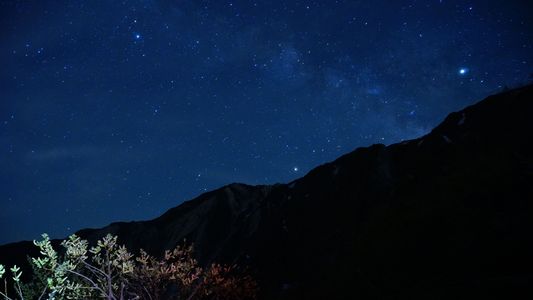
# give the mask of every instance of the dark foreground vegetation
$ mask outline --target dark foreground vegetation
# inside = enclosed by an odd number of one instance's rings
[[[7,269],[0,264],[0,277],[3,281],[3,290],[0,294],[4,300],[17,299],[106,299],[110,300],[135,299],[221,299],[254,299],[257,287],[255,281],[250,277],[241,273],[233,266],[213,264],[206,268],[201,268],[193,257],[193,247],[185,245],[165,251],[161,259],[157,259],[141,249],[139,255],[135,256],[117,242],[117,237],[108,235],[98,241],[94,247],[90,247],[87,241],[73,235],[61,243],[63,248],[60,254],[55,250],[47,235],[43,233],[43,240],[33,242],[39,249],[41,256],[29,258],[33,271],[28,282],[22,282],[22,269],[15,265]]]

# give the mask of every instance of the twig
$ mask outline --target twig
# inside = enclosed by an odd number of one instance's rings
[[[12,299],[8,297],[7,294],[7,278],[4,278],[4,293],[1,294],[7,299],[11,299],[10,300]]]
[[[13,300],[13,299],[9,297],[5,294],[2,292],[0,292],[0,296],[1,294],[5,299],[6,300]]]
[[[45,283],[45,285],[44,289],[43,289],[41,294],[38,299],[39,300],[41,300],[43,296],[44,296],[47,289],[47,285]]]
[[[99,269],[93,266],[85,261],[82,261],[84,265],[85,266],[90,270],[96,275],[96,272],[99,272],[101,275],[106,276],[106,273]]]
[[[105,291],[98,286],[95,282],[86,276],[82,274],[75,271],[69,270],[67,270],[67,271],[76,275],[84,279],[92,284],[94,288],[95,289],[99,291],[104,295],[105,295]]]
[[[188,300],[192,300],[193,298],[199,290],[200,288],[203,284],[203,282],[200,282],[195,288],[191,294],[187,299]]]
[[[150,300],[152,300],[152,298],[149,292],[144,285],[141,284],[142,287],[145,291]]]
[[[15,289],[19,295],[21,299],[22,300],[24,300],[24,297],[22,291],[20,287],[20,284],[17,282],[15,285]]]

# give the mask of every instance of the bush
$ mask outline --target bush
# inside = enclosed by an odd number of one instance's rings
[[[221,299],[255,299],[257,285],[252,278],[239,272],[237,267],[215,264],[203,269],[193,257],[193,246],[178,246],[171,251],[167,249],[161,259],[157,259],[141,249],[137,258],[122,245],[118,245],[116,236],[108,235],[97,242],[96,246],[89,248],[88,242],[73,234],[61,243],[65,251],[61,256],[53,249],[48,235],[42,234],[43,240],[33,242],[40,249],[41,257],[31,258],[30,263],[33,270],[32,281],[25,283],[20,282],[22,271],[15,265],[9,269],[11,276],[6,275],[7,271],[4,266],[0,265],[0,279],[4,279],[4,291],[0,293],[4,300],[14,300],[8,294],[8,280],[10,281],[13,291],[19,299],[107,299],[111,300],[134,299]]]

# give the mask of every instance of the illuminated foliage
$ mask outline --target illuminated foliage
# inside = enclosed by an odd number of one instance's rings
[[[62,256],[52,247],[49,236],[43,233],[41,241],[33,241],[40,250],[40,257],[30,259],[33,275],[31,282],[21,283],[22,270],[16,265],[10,268],[11,276],[7,275],[6,268],[0,264],[0,277],[4,283],[4,290],[0,295],[4,300],[25,299],[106,299],[110,300],[135,299],[221,299],[255,299],[257,285],[250,276],[240,275],[236,266],[228,266],[213,264],[207,268],[202,268],[194,258],[192,246],[183,245],[166,251],[160,260],[141,250],[137,258],[122,245],[118,245],[116,236],[108,235],[97,241],[96,246],[89,248],[89,243],[74,234],[60,244],[65,248]],[[8,295],[8,282],[9,280],[16,296]]]

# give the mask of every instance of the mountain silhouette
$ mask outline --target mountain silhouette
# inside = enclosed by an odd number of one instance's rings
[[[185,240],[194,244],[198,260],[205,265],[213,261],[235,263],[248,267],[261,286],[260,297],[266,299],[397,299],[409,298],[442,299],[504,295],[510,296],[509,292],[531,291],[533,274],[533,84],[494,95],[449,116],[428,134],[420,138],[386,146],[379,144],[357,149],[331,162],[317,167],[301,178],[286,184],[252,186],[244,184],[231,184],[204,194],[169,210],[158,218],[149,221],[113,223],[101,229],[82,229],[76,234],[93,242],[110,232],[130,249],[142,248],[157,256]],[[37,250],[29,241],[0,246],[0,264],[24,263],[27,254],[38,255]]]

